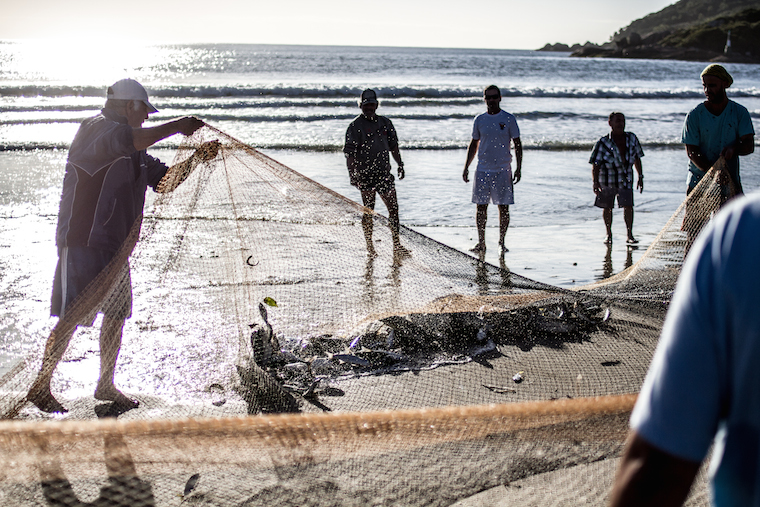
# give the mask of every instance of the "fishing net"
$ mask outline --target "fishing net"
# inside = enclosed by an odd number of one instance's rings
[[[42,336],[38,355],[24,360],[0,380],[0,444],[0,502],[4,505],[515,505],[604,505],[626,435],[629,414],[653,353],[684,256],[700,229],[725,199],[712,170],[676,212],[637,264],[612,278],[574,291],[539,283],[450,248],[402,227],[399,250],[387,219],[335,193],[208,125],[183,142],[156,198],[112,262],[68,309],[47,339],[49,353],[77,329],[60,363],[43,362]],[[88,358],[97,356],[100,321],[88,328],[96,311],[113,314],[130,303],[132,315],[125,324],[116,385],[139,400],[140,407],[131,409],[92,398],[98,368]],[[38,371],[54,369],[52,394],[70,411],[66,415],[48,416],[25,400]],[[706,502],[703,473],[689,498],[690,506]]]

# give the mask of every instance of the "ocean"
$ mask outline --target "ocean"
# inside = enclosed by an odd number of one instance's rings
[[[489,218],[487,260],[525,276],[563,287],[577,287],[614,274],[637,260],[684,198],[687,160],[680,136],[684,115],[703,99],[699,75],[706,62],[570,58],[568,54],[515,50],[248,45],[171,45],[110,47],[0,41],[0,239],[0,367],[28,354],[40,341],[20,337],[44,337],[56,321],[48,316],[50,290],[56,259],[54,233],[67,148],[82,120],[97,113],[104,103],[106,86],[127,76],[144,83],[158,111],[146,123],[147,127],[182,115],[194,115],[352,200],[361,200],[358,191],[350,186],[341,149],[347,124],[359,113],[357,99],[364,88],[375,89],[380,99],[379,113],[392,119],[399,136],[408,177],[396,183],[402,224],[464,252],[475,244],[474,207],[470,202],[470,187],[461,177],[474,116],[484,111],[483,87],[495,83],[502,91],[501,107],[517,116],[524,148],[523,180],[516,186],[507,241],[510,251],[500,260],[496,246],[498,218],[494,208]],[[628,130],[636,133],[644,147],[645,192],[636,195],[634,233],[641,242],[639,248],[626,248],[622,212],[614,212],[614,246],[606,248],[600,210],[594,208],[589,155],[594,142],[609,131],[606,119],[611,111],[625,112]],[[760,65],[726,64],[735,81],[728,95],[749,109],[757,131],[760,123]],[[745,191],[760,188],[760,160],[757,153],[741,159]],[[158,143],[150,152],[169,162],[180,139],[176,137]]]

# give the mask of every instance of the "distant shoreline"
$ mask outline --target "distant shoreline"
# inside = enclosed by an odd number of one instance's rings
[[[645,45],[621,48],[612,43],[601,45],[590,43],[584,45],[576,44],[570,46],[562,43],[548,44],[536,51],[569,52],[571,57],[598,58],[658,59],[688,61],[699,61],[723,63],[744,63],[753,64],[760,63],[760,58],[734,53],[727,54],[695,48],[676,48],[657,45]]]

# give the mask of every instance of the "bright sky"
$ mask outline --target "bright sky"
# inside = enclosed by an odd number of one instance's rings
[[[615,31],[626,26],[632,21],[672,4],[676,0],[637,0],[628,2],[609,0],[535,0],[459,1],[385,0],[370,2],[350,0],[131,0],[124,2],[96,0],[14,0],[4,3],[0,20],[0,39],[89,39],[98,45],[113,37],[149,42],[206,43],[242,43],[491,48],[506,49],[536,49],[547,43],[606,42]]]

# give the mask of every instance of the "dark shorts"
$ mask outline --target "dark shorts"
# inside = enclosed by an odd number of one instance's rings
[[[634,203],[633,194],[633,189],[613,187],[602,187],[601,191],[596,196],[594,206],[601,208],[610,209],[614,207],[615,197],[617,196],[618,207],[633,207]]]
[[[393,175],[389,173],[373,178],[361,178],[357,183],[357,187],[359,190],[364,192],[369,191],[374,191],[382,195],[384,195],[395,189],[395,185],[394,183],[395,179]]]
[[[51,301],[51,315],[63,317],[74,301],[87,287],[108,265],[115,253],[98,249],[86,247],[66,247],[59,250],[59,257],[54,278],[54,283]],[[132,301],[131,278],[128,264],[115,276],[113,288],[99,304],[92,308],[81,308],[77,312],[84,312],[78,320],[79,324],[87,326],[91,325],[98,311],[114,319],[125,319],[131,316]]]

